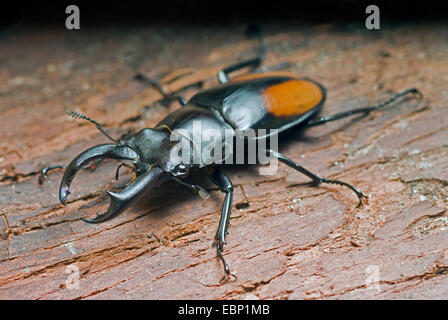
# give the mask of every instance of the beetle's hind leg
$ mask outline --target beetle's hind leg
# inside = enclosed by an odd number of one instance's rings
[[[225,193],[225,198],[223,203],[219,225],[214,241],[213,245],[217,250],[217,254],[220,260],[222,261],[225,275],[223,277],[220,281],[221,284],[233,278],[235,281],[236,276],[231,273],[229,267],[224,258],[222,254],[223,250],[223,247],[226,242],[225,238],[228,233],[229,218],[231,213],[233,198],[233,185],[229,177],[223,172],[217,168],[213,168],[212,172],[207,175],[213,183],[220,187],[222,192]]]
[[[352,190],[357,196],[359,200],[357,207],[361,206],[364,200],[368,199],[359,189],[354,186],[342,181],[329,179],[320,177],[318,175],[314,174],[298,164],[289,158],[277,152],[270,150],[271,155],[277,158],[279,161],[300,172],[313,180],[312,183],[314,185],[319,185],[322,183],[338,184],[339,185],[345,186]]]
[[[395,94],[387,100],[383,102],[377,104],[377,105],[354,109],[332,115],[311,120],[304,125],[307,127],[322,125],[326,123],[341,119],[347,117],[357,114],[367,114],[372,111],[376,111],[385,108],[393,103],[400,98],[412,95],[416,95],[418,99],[421,99],[423,96],[419,90],[415,88],[411,88]]]

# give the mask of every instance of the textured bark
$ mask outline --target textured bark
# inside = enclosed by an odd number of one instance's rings
[[[345,188],[329,185],[312,188],[304,184],[308,179],[282,165],[274,176],[259,176],[257,167],[232,167],[227,170],[235,186],[235,198],[225,255],[238,281],[221,285],[222,267],[211,244],[217,227],[223,194],[210,184],[211,199],[203,200],[178,185],[165,185],[112,221],[97,225],[86,224],[78,218],[104,211],[108,204],[104,190],[124,185],[131,173],[122,174],[119,183],[113,180],[115,161],[106,162],[93,171],[81,170],[73,184],[72,192],[65,207],[58,203],[57,193],[62,171],[53,172],[43,186],[37,183],[37,172],[46,165],[67,163],[83,149],[106,141],[94,126],[84,121],[69,119],[64,114],[65,109],[80,111],[101,122],[112,136],[155,124],[180,105],[162,106],[159,92],[132,79],[137,72],[159,77],[167,92],[179,90],[189,98],[201,87],[207,88],[216,84],[216,74],[222,67],[253,55],[256,51],[256,41],[244,38],[243,26],[209,27],[149,27],[70,31],[51,29],[35,32],[13,27],[2,35],[0,53],[0,298],[53,299],[155,298],[160,299],[199,298],[242,299],[448,298],[448,292],[448,147],[447,83],[448,63],[447,23],[383,25],[381,31],[367,31],[361,26],[322,25],[310,26],[302,25],[266,26],[267,61],[260,71],[280,68],[320,81],[329,91],[323,113],[327,114],[375,103],[400,90],[416,86],[425,94],[424,101],[407,100],[391,109],[370,115],[357,122],[346,120],[307,130],[304,134],[294,131],[280,150],[320,175],[353,183],[369,196],[369,202],[357,209],[355,195]],[[65,284],[74,265],[79,269],[79,289],[71,289]]]

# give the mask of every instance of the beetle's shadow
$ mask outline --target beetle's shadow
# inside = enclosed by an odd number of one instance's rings
[[[129,212],[136,214],[138,212],[143,213],[145,217],[151,215],[153,211],[163,211],[163,217],[168,217],[175,214],[178,210],[174,210],[173,208],[181,209],[188,206],[187,203],[191,201],[212,201],[216,202],[216,209],[219,210],[222,205],[219,195],[220,191],[219,188],[208,180],[204,173],[199,170],[194,169],[190,172],[190,176],[184,179],[183,181],[189,183],[196,184],[204,188],[210,196],[208,199],[203,199],[193,190],[173,180],[169,180],[155,188],[150,188],[138,199],[131,206]],[[185,206],[181,205],[185,202]]]

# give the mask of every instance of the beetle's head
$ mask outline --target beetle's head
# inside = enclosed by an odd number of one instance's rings
[[[190,166],[191,161],[183,161],[176,151],[179,145],[179,140],[173,140],[170,131],[163,127],[152,129],[146,128],[136,133],[124,136],[119,140],[119,144],[126,146],[136,152],[137,158],[133,163],[135,166],[137,171],[137,175],[143,173],[153,166],[158,166],[164,171],[175,177],[182,178],[188,175],[191,165]]]
[[[105,221],[117,215],[122,212],[129,206],[133,199],[151,184],[153,186],[162,181],[166,181],[170,175],[179,178],[185,177],[189,173],[190,165],[182,163],[179,157],[171,157],[173,148],[178,144],[178,141],[170,141],[170,131],[162,127],[156,129],[144,129],[138,132],[126,135],[114,143],[97,145],[83,152],[70,162],[65,171],[60,185],[59,196],[61,203],[65,204],[70,185],[77,172],[93,160],[106,158],[113,159],[129,160],[135,167],[136,174],[137,178],[120,192],[116,193],[107,190],[107,192],[111,199],[111,204],[106,214],[99,215],[94,219],[82,219],[85,221],[94,223]]]

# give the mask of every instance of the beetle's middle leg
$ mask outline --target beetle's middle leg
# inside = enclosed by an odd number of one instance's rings
[[[354,186],[342,181],[323,178],[311,172],[289,158],[282,154],[269,149],[270,154],[275,157],[281,162],[296,170],[305,175],[313,180],[312,183],[316,185],[323,183],[337,184],[340,185],[345,186],[352,190],[357,196],[359,200],[357,207],[362,206],[363,200],[368,198],[358,189]]]
[[[48,176],[47,174],[51,171],[55,170],[56,169],[64,169],[64,166],[60,165],[56,165],[54,166],[50,166],[43,168],[40,172],[38,180],[39,184],[41,184],[41,186],[44,182],[44,180],[48,180]]]
[[[222,254],[224,244],[227,244],[225,239],[228,232],[229,219],[231,213],[233,198],[233,185],[230,179],[224,172],[217,168],[213,168],[213,172],[208,174],[208,176],[212,182],[221,188],[221,191],[225,193],[225,198],[223,203],[219,225],[214,241],[213,246],[217,248],[217,254],[223,264],[225,274],[220,282],[222,283],[232,277],[235,279],[237,278],[230,271],[230,269],[224,258]]]

